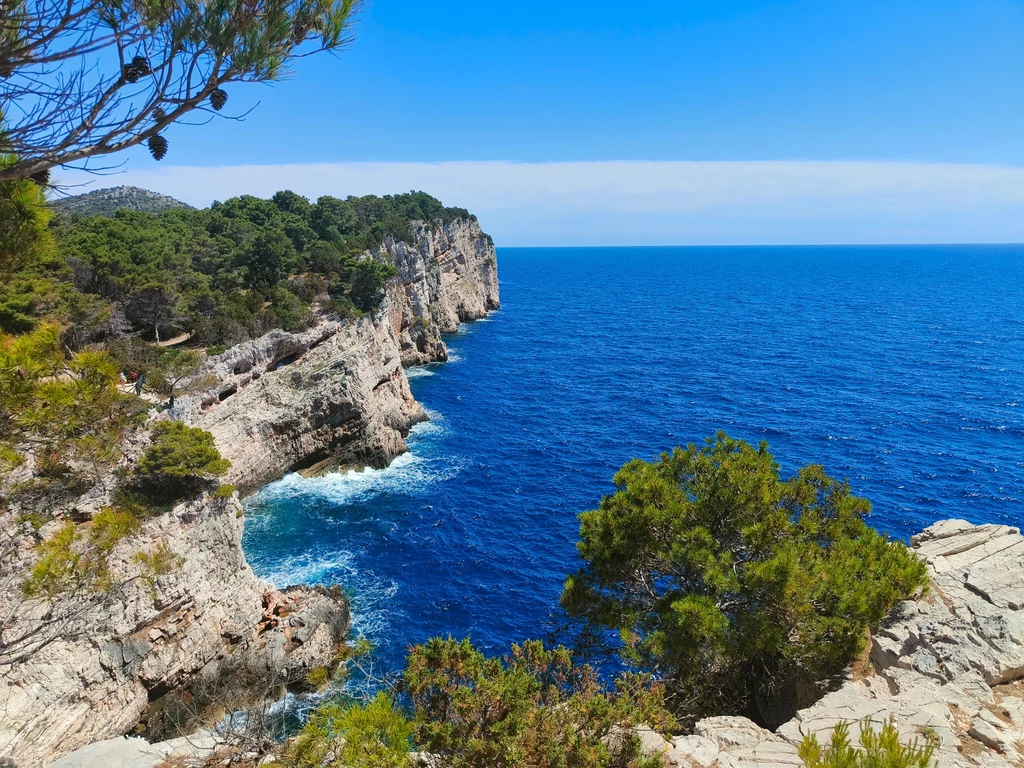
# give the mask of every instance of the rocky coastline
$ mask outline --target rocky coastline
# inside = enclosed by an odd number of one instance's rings
[[[904,741],[932,739],[938,744],[934,758],[940,768],[1008,768],[1024,762],[1024,543],[1019,530],[1001,525],[972,525],[960,519],[938,522],[913,538],[910,546],[926,561],[930,579],[929,591],[918,599],[900,603],[872,635],[865,658],[851,666],[845,682],[775,730],[764,729],[745,717],[723,716],[700,720],[691,734],[668,739],[649,729],[638,730],[646,754],[659,757],[664,768],[801,768],[798,746],[809,733],[826,744],[836,723],[850,723],[855,742],[859,723],[870,721],[877,728],[892,720]],[[95,744],[55,764],[54,768],[97,768],[114,760],[142,768],[155,768],[165,761],[199,755],[212,746],[201,741],[177,739],[150,745],[140,739],[118,739]]]
[[[493,244],[472,218],[441,225],[417,225],[413,245],[389,240],[363,257],[388,260],[398,269],[378,310],[349,320],[326,316],[302,334],[275,331],[211,358],[199,377],[212,384],[176,402],[173,417],[210,431],[222,455],[232,462],[227,481],[239,489],[231,494],[208,493],[147,520],[110,554],[109,569],[114,588],[102,595],[75,595],[52,602],[23,599],[18,586],[33,562],[34,542],[48,537],[63,520],[84,520],[109,503],[114,476],[103,477],[90,491],[55,510],[55,519],[36,532],[11,509],[4,525],[18,533],[20,543],[0,566],[4,580],[0,608],[8,616],[5,655],[0,660],[0,763],[25,768],[43,767],[78,749],[135,731],[157,736],[178,732],[202,714],[199,710],[244,701],[247,695],[275,696],[286,686],[302,684],[313,669],[330,665],[348,627],[348,606],[340,592],[297,587],[279,591],[256,578],[240,547],[244,517],[239,497],[294,470],[326,471],[353,466],[384,466],[406,449],[405,436],[426,415],[411,393],[403,367],[448,359],[442,335],[456,330],[460,322],[481,318],[499,305],[496,256]],[[135,555],[161,547],[176,563],[169,573],[147,578]],[[148,438],[142,433],[125,452],[124,467],[144,451]],[[24,640],[19,648],[7,641],[20,631]]]
[[[154,766],[202,747],[194,738],[150,742],[121,736],[144,724],[150,737],[171,733],[208,690],[207,703],[242,692],[225,688],[225,681],[262,684],[264,693],[301,683],[313,668],[329,664],[348,626],[347,604],[339,594],[301,587],[278,591],[256,578],[241,552],[243,514],[239,498],[292,471],[321,472],[360,466],[383,467],[404,450],[409,429],[427,416],[412,395],[404,368],[448,359],[443,337],[464,321],[481,318],[499,305],[495,251],[474,220],[461,220],[445,226],[417,227],[415,244],[388,241],[365,258],[387,259],[398,269],[377,312],[352,319],[326,317],[302,333],[273,332],[212,357],[200,375],[207,385],[176,402],[174,416],[211,432],[223,456],[233,462],[227,480],[239,489],[230,496],[207,494],[150,519],[112,554],[111,569],[119,589],[76,606],[14,605],[8,589],[0,608],[31,621],[49,610],[59,623],[26,652],[0,668],[0,756],[19,768],[53,765],[63,768],[123,764]],[[700,720],[691,734],[668,739],[652,731],[640,731],[646,748],[668,768],[741,768],[802,765],[796,749],[808,733],[826,742],[836,722],[894,722],[905,739],[935,739],[938,766],[1000,768],[1024,764],[1024,540],[1016,528],[947,519],[912,538],[911,546],[927,564],[931,587],[921,598],[900,603],[871,637],[868,654],[851,668],[845,681],[772,731],[739,716]],[[130,554],[163,543],[178,557],[179,568],[154,580],[144,580]],[[108,491],[100,486],[61,512],[80,517],[104,504]],[[2,567],[9,573],[25,568],[31,554],[26,548]]]
[[[1024,541],[1018,529],[1000,525],[974,525],[962,520],[948,520],[936,523],[911,539],[911,548],[927,563],[931,587],[921,599],[899,603],[871,638],[869,664],[854,665],[846,682],[771,732],[742,717],[714,717],[697,722],[694,734],[667,741],[649,731],[643,735],[650,751],[661,754],[669,768],[745,768],[803,765],[796,748],[807,734],[815,734],[821,744],[827,743],[834,725],[847,722],[855,739],[859,723],[869,720],[878,728],[892,719],[905,741],[935,739],[938,746],[934,758],[940,768],[1008,768],[1024,762]]]
[[[175,417],[212,433],[222,455],[233,463],[227,479],[245,495],[295,469],[320,472],[366,467],[382,468],[406,450],[405,438],[413,425],[426,419],[426,414],[413,397],[403,368],[447,360],[447,349],[441,337],[456,330],[461,322],[480,319],[499,306],[496,253],[493,244],[473,220],[460,220],[444,226],[418,226],[414,245],[388,240],[367,258],[386,259],[399,271],[388,286],[383,303],[374,313],[350,320],[327,318],[300,334],[277,330],[253,341],[238,345],[211,359],[202,374],[213,383],[176,403]]]

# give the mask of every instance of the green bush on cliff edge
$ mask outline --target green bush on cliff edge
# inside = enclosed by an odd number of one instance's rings
[[[156,424],[152,431],[152,443],[137,463],[127,490],[155,503],[171,503],[192,496],[205,489],[214,487],[216,478],[226,473],[231,463],[222,458],[211,434],[199,428],[194,428],[177,421],[163,421]]]
[[[867,630],[877,624],[897,601],[910,597],[927,585],[925,565],[900,542],[891,540],[865,524],[871,503],[852,494],[848,484],[831,479],[819,465],[806,466],[785,481],[765,442],[755,447],[720,433],[701,447],[678,448],[654,462],[630,461],[614,476],[617,492],[602,499],[597,510],[582,513],[579,552],[586,565],[566,582],[562,603],[572,613],[621,636],[623,658],[641,668],[656,670],[668,680],[674,707],[684,722],[718,714],[747,714],[774,728],[792,713],[779,710],[779,702],[800,683],[813,683],[840,674],[862,648]]]

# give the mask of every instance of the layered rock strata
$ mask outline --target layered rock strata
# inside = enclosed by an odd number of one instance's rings
[[[741,717],[713,717],[698,723],[694,734],[666,742],[653,734],[644,734],[651,750],[663,754],[666,765],[735,768],[755,766],[801,766],[796,748],[806,735],[815,733],[820,743],[827,744],[833,727],[840,721],[851,723],[851,736],[856,740],[860,722],[871,720],[877,729],[892,719],[905,741],[937,739],[936,758],[940,768],[1007,768],[1024,764],[1024,539],[1017,529],[998,525],[974,526],[960,519],[937,523],[912,539],[911,546],[928,564],[932,587],[922,599],[900,603],[872,638],[871,669],[866,676],[848,681],[772,733]]]
[[[151,705],[179,686],[223,697],[222,705],[238,693],[242,681],[258,681],[265,694],[274,694],[282,686],[304,679],[314,667],[329,664],[348,626],[347,605],[339,596],[301,588],[278,593],[257,578],[245,561],[241,548],[242,512],[237,497],[217,498],[206,495],[144,522],[139,532],[121,541],[108,559],[110,590],[101,594],[85,588],[52,603],[42,600],[23,601],[15,588],[3,595],[5,645],[0,656],[0,754],[19,768],[42,766],[75,748],[134,729]],[[166,574],[147,572],[138,555],[162,550],[170,566]]]
[[[388,240],[382,249],[365,256],[392,262],[399,273],[389,284],[382,304],[374,313],[354,319],[326,318],[301,334],[276,330],[254,341],[240,344],[211,360],[204,374],[213,383],[175,404],[175,417],[211,432],[223,456],[233,463],[227,479],[246,494],[292,470],[314,467],[321,471],[365,466],[382,467],[406,450],[405,438],[413,425],[427,417],[411,393],[403,367],[447,360],[447,350],[441,334],[454,332],[461,321],[478,319],[499,306],[496,260],[493,244],[474,221],[462,220],[443,226],[418,226],[415,246]]]
[[[305,678],[312,668],[329,664],[348,624],[347,604],[339,594],[298,588],[278,592],[256,578],[241,552],[242,510],[238,498],[207,495],[143,522],[141,530],[120,542],[108,561],[113,589],[100,596],[87,591],[54,601],[24,601],[19,585],[36,557],[35,543],[50,537],[65,520],[84,521],[109,502],[110,477],[83,497],[54,512],[56,519],[36,533],[11,510],[0,523],[17,534],[16,552],[0,554],[0,629],[0,755],[19,768],[36,768],[89,744],[121,736],[143,720],[152,735],[172,731],[203,707],[232,706],[242,687],[265,694]],[[211,385],[175,403],[172,416],[212,432],[221,453],[233,463],[227,481],[247,493],[295,468],[385,464],[406,449],[404,439],[412,425],[427,417],[412,395],[403,367],[448,359],[442,334],[454,331],[461,321],[481,318],[499,305],[494,245],[473,219],[440,226],[418,225],[415,245],[390,241],[364,257],[390,261],[398,270],[378,311],[352,320],[324,319],[302,334],[276,331],[215,356],[201,375]],[[137,555],[161,548],[175,563],[166,575],[147,576]],[[126,467],[145,447],[145,437],[126,451]],[[26,640],[12,644],[10,638],[28,633]]]

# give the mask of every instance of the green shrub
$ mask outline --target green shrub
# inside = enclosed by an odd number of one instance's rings
[[[326,687],[330,681],[330,670],[325,666],[317,666],[310,670],[307,676],[306,683],[312,690],[319,691]]]
[[[107,560],[118,543],[138,530],[140,523],[134,516],[126,512],[107,508],[96,513],[89,525],[78,528],[68,521],[49,539],[39,546],[40,555],[23,585],[23,590],[27,597],[45,597],[52,599],[61,594],[83,590],[102,591],[110,588]]]
[[[363,314],[348,297],[343,297],[336,299],[331,299],[324,303],[323,308],[325,311],[339,315],[343,319],[354,319],[359,317]]]
[[[661,765],[658,758],[642,759],[637,738],[613,738],[618,729],[643,723],[664,731],[676,725],[664,708],[661,688],[642,675],[629,675],[619,678],[612,689],[605,689],[591,667],[574,665],[570,652],[563,648],[548,649],[538,640],[514,647],[505,659],[486,657],[468,641],[436,638],[411,650],[404,678],[405,688],[414,708],[417,740],[423,750],[437,756],[447,768],[607,768],[623,766],[647,768]]]
[[[756,448],[720,433],[703,447],[678,448],[655,462],[629,461],[614,477],[618,491],[602,500],[598,510],[582,513],[579,549],[586,566],[567,581],[562,603],[569,611],[602,627],[619,630],[626,660],[664,675],[677,697],[680,718],[689,721],[708,715],[748,711],[800,679],[816,681],[840,673],[862,647],[867,629],[881,620],[895,603],[927,585],[926,568],[901,542],[891,541],[865,524],[870,502],[852,495],[849,486],[829,478],[820,466],[808,466],[784,482],[766,444]]]
[[[184,560],[173,552],[167,542],[160,542],[150,551],[137,552],[132,559],[141,566],[141,576],[147,585],[150,593],[155,599],[157,582],[158,578],[171,573],[180,568]]]
[[[350,706],[328,705],[316,711],[288,748],[282,762],[288,768],[408,768],[411,764],[408,754],[412,745],[413,726],[386,694],[380,693],[367,704]]]
[[[144,497],[156,502],[172,502],[192,496],[209,487],[216,477],[225,474],[231,463],[221,457],[210,433],[202,429],[190,427],[178,421],[160,421],[152,429],[152,443],[139,460],[133,473],[130,491],[140,492]]]
[[[206,354],[211,357],[219,355],[226,351],[230,348],[227,344],[215,344],[206,348]]]
[[[214,497],[218,499],[229,499],[232,497],[236,490],[235,486],[230,484],[220,484],[214,492]]]
[[[54,536],[44,542],[39,548],[40,556],[23,585],[25,596],[53,598],[65,591],[83,585],[89,577],[82,567],[82,554],[74,549],[78,539],[76,529],[73,523],[67,521]]]
[[[854,747],[849,737],[849,725],[843,722],[836,725],[832,732],[829,746],[822,748],[813,733],[805,737],[799,748],[799,754],[806,768],[931,768],[938,764],[932,761],[936,746],[935,742],[926,738],[923,747],[916,738],[909,746],[901,743],[898,730],[891,721],[885,723],[880,732],[876,732],[870,720],[862,722],[860,733],[860,749]]]

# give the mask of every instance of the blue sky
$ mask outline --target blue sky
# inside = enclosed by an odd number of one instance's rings
[[[447,202],[474,208],[504,244],[590,243],[601,219],[633,210],[615,195],[641,193],[655,161],[704,161],[705,165],[665,165],[655,173],[682,172],[688,207],[662,206],[644,227],[626,228],[615,237],[666,242],[808,242],[1024,240],[1024,188],[1015,169],[1024,166],[1024,3],[1019,0],[839,0],[741,1],[515,2],[376,0],[364,8],[353,46],[338,57],[318,56],[299,63],[292,78],[272,86],[236,86],[229,91],[232,108],[261,104],[245,121],[172,129],[169,155],[158,167],[141,148],[130,153],[125,174],[96,184],[148,182],[195,203],[248,190],[253,178],[237,166],[272,165],[263,175],[315,196],[328,182],[354,186],[334,194],[403,191],[407,182],[434,182]],[[568,198],[578,185],[558,173],[581,175],[581,163],[598,164],[606,199],[581,206]],[[817,193],[794,196],[784,182],[802,169],[833,197],[828,211]],[[719,188],[717,207],[692,216],[694,184]],[[485,161],[521,164],[513,181]],[[408,164],[458,163],[459,180],[452,180],[452,166],[428,165],[410,173]],[[992,174],[1019,179],[992,190]],[[809,161],[828,161],[835,174],[821,181],[821,166]],[[374,175],[351,163],[376,163]],[[888,191],[882,208],[876,190],[880,183]],[[217,166],[214,177],[195,170]],[[682,192],[662,186],[669,198]]]

